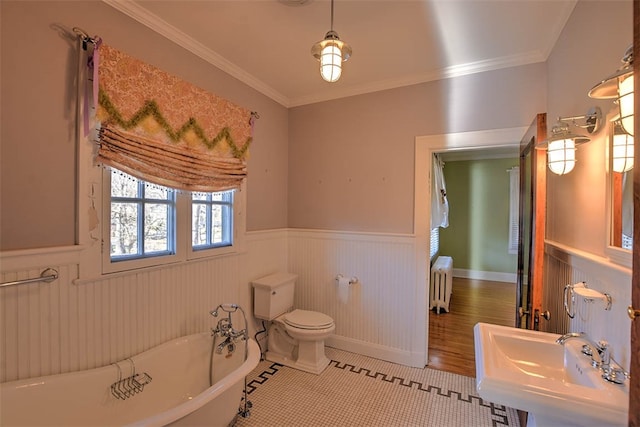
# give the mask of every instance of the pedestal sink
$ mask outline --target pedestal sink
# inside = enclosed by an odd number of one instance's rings
[[[628,381],[622,385],[610,383],[602,378],[600,370],[591,366],[591,358],[581,353],[584,342],[578,339],[569,341],[562,345],[556,343],[557,334],[479,323],[474,328],[476,368],[476,385],[480,397],[491,402],[529,412],[528,426],[627,426],[629,391]]]

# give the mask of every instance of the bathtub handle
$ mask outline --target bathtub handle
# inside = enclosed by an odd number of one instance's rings
[[[219,316],[218,315],[218,310],[221,309],[225,312],[228,313],[233,313],[237,311],[239,307],[237,304],[221,304],[215,309],[211,311],[209,313],[215,317]]]

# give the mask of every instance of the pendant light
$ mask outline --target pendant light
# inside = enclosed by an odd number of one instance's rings
[[[633,64],[633,45],[626,50],[622,60],[623,66],[614,73],[593,87],[588,93],[589,97],[599,99],[615,99],[618,105],[620,115],[619,118],[622,129],[627,133],[632,136],[634,135],[634,87]]]
[[[346,43],[340,40],[338,34],[333,29],[334,1],[331,0],[331,29],[326,34],[324,39],[316,43],[312,46],[311,52],[314,57],[320,61],[320,72],[323,79],[328,82],[335,82],[340,78],[342,69],[342,63],[348,60],[352,53],[351,47]]]

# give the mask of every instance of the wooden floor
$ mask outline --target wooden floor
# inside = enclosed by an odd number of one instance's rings
[[[437,314],[432,310],[429,316],[429,367],[468,376],[475,377],[475,362],[473,328],[476,323],[480,322],[511,326],[515,325],[516,287],[514,283],[498,282],[459,278],[453,278],[453,291],[450,302],[450,311]]]

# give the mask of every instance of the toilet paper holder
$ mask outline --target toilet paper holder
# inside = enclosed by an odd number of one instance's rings
[[[341,274],[337,274],[336,278],[335,279],[337,284],[339,284],[344,283],[345,277],[345,276]],[[359,282],[359,279],[355,276],[352,277],[348,279],[348,284],[351,285],[352,285]]]

